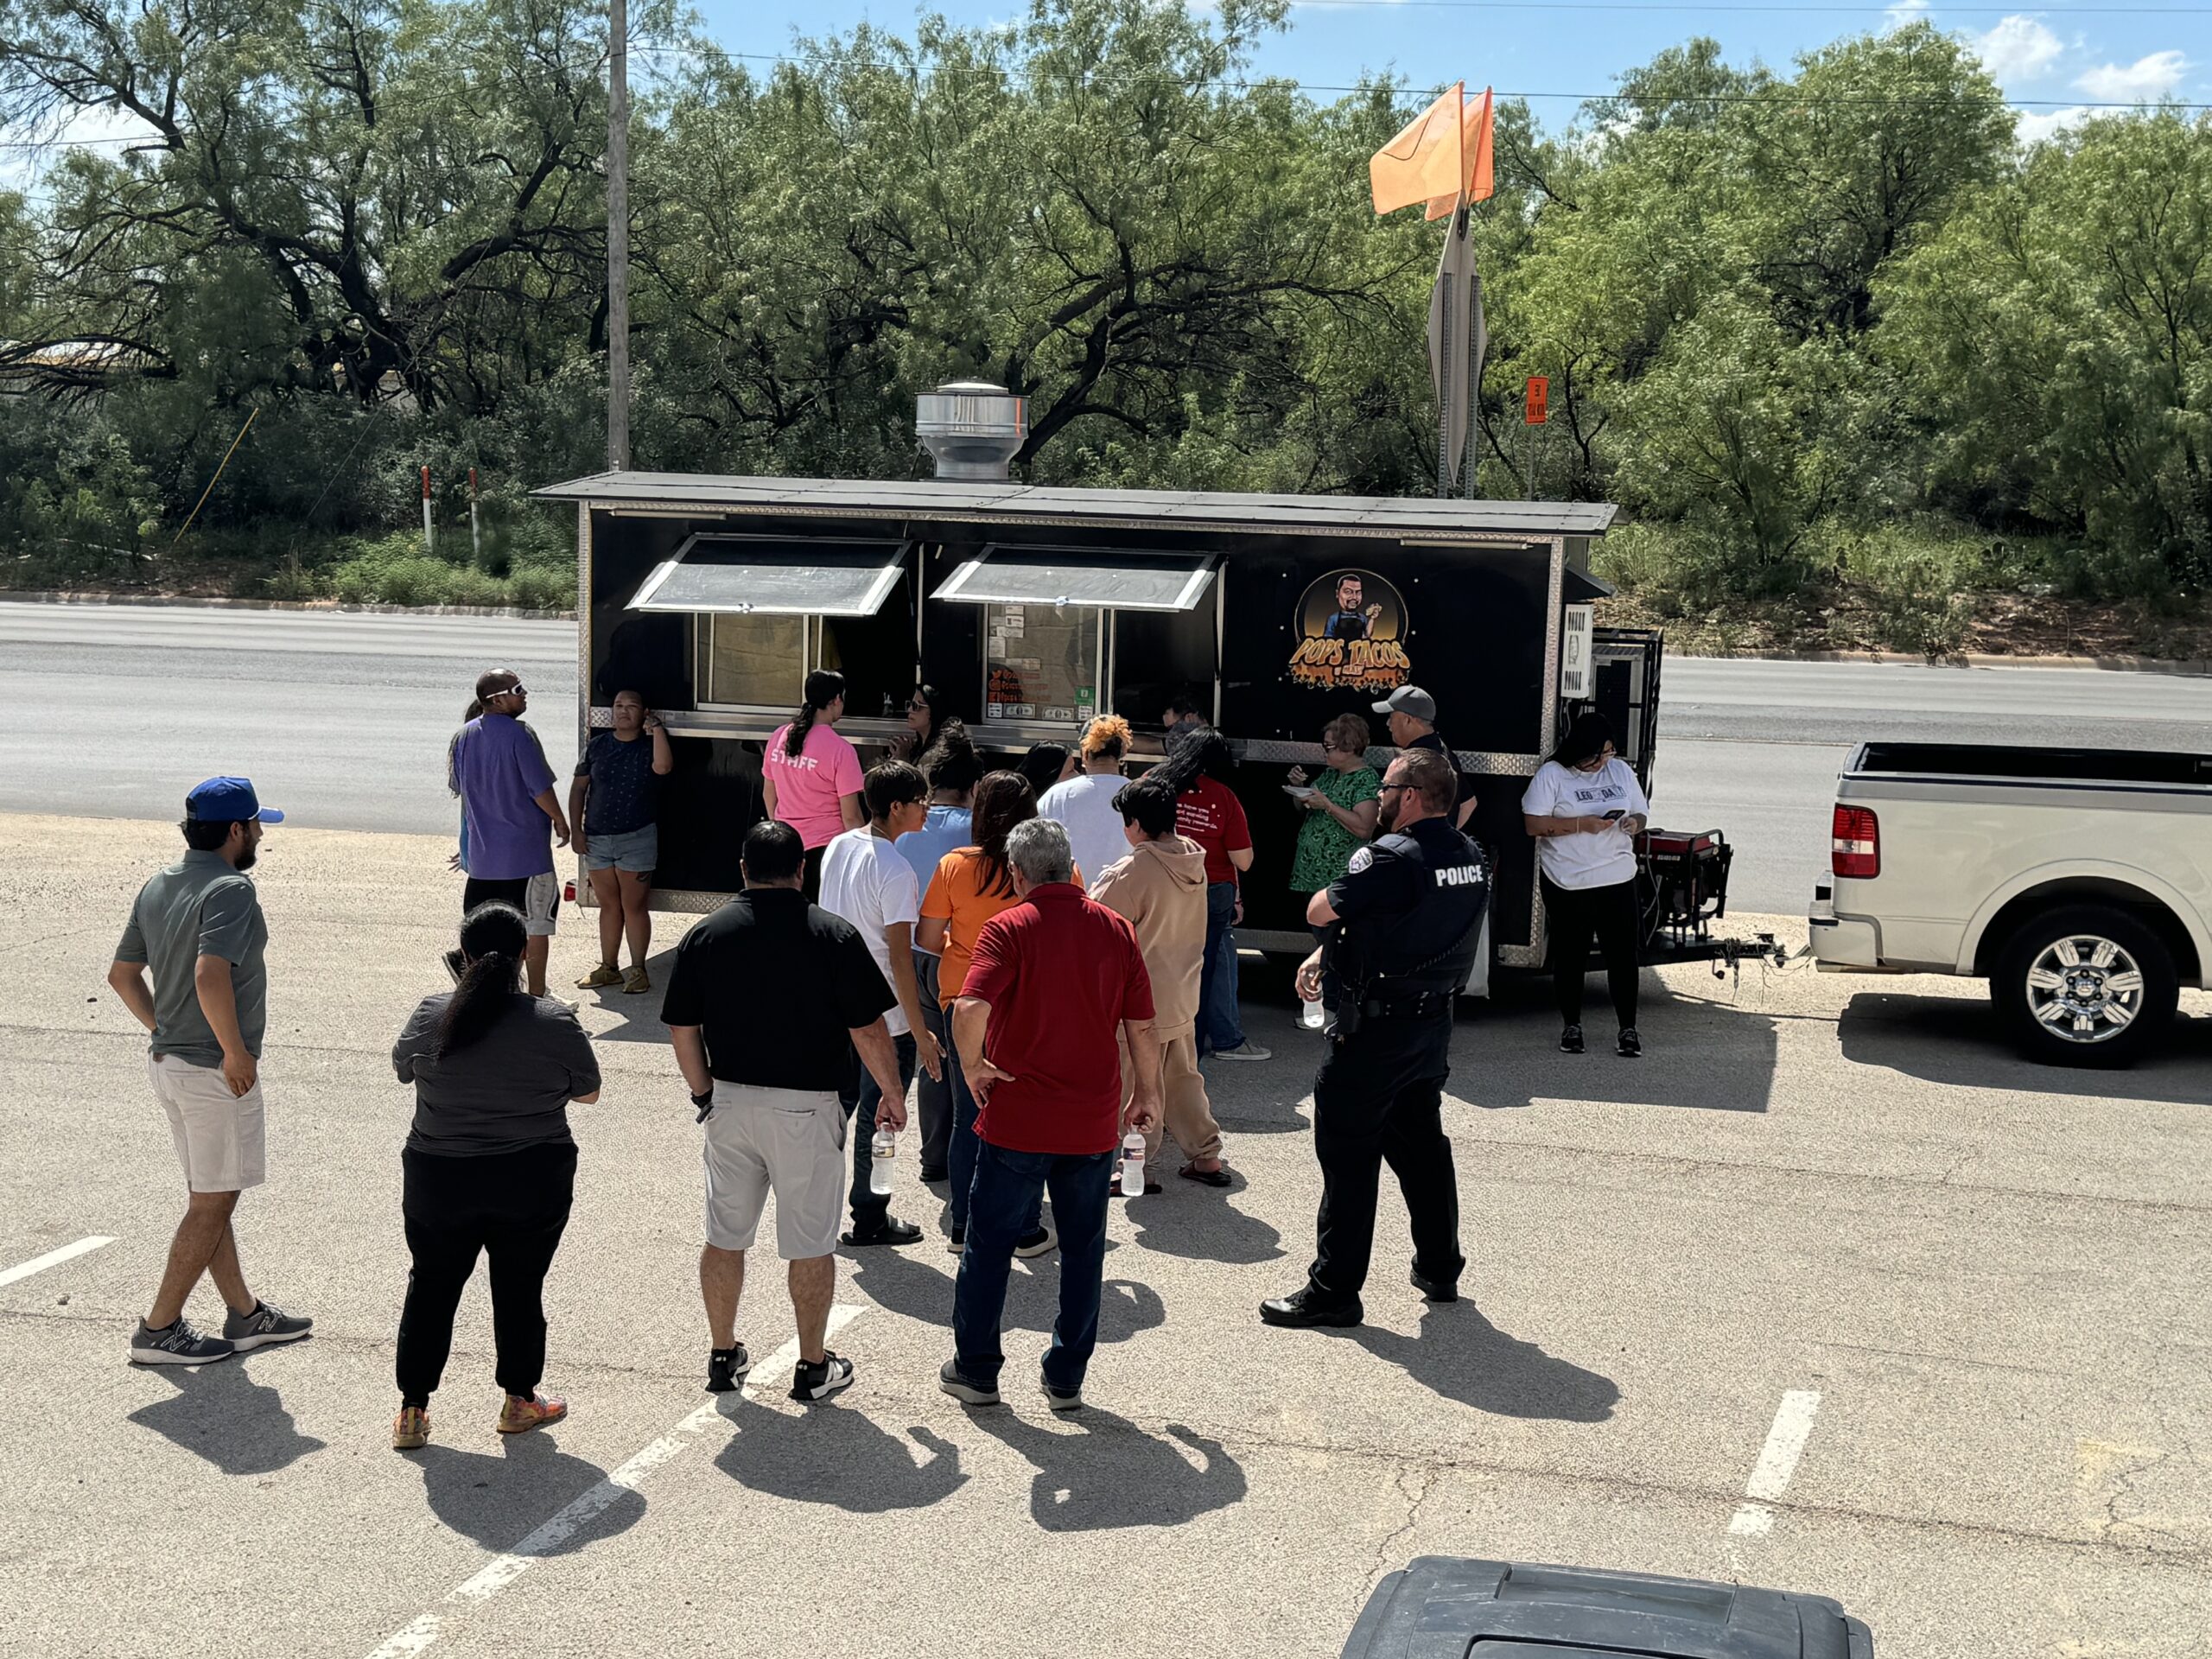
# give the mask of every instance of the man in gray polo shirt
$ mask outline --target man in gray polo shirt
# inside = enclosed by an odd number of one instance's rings
[[[313,1324],[261,1301],[246,1288],[230,1222],[240,1192],[265,1179],[263,1105],[257,1067],[265,1026],[267,928],[253,884],[244,874],[255,861],[264,823],[282,822],[283,813],[262,808],[249,779],[219,777],[200,784],[188,796],[182,829],[188,849],[184,858],[149,880],[135,902],[108,976],[110,985],[152,1036],[149,1064],[154,1090],[168,1119],[190,1194],[153,1307],[133,1334],[129,1357],[141,1363],[198,1364],[306,1335]],[[229,1310],[221,1338],[201,1335],[183,1316],[186,1301],[204,1272],[212,1276]]]

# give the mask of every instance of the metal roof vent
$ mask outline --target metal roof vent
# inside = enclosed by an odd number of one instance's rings
[[[916,434],[935,460],[937,478],[951,480],[989,481],[1007,480],[1010,461],[1027,438],[1026,401],[995,385],[977,381],[948,383],[918,397]]]

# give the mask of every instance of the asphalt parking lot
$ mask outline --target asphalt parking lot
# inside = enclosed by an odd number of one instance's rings
[[[1263,1329],[1255,1304],[1300,1279],[1319,1189],[1306,1131],[1313,1045],[1282,1002],[1247,1010],[1271,1064],[1211,1069],[1237,1185],[1224,1194],[1181,1182],[1116,1214],[1090,1409],[1058,1421],[1027,1385],[1054,1290],[1051,1259],[1016,1268],[1005,1408],[969,1413],[936,1390],[955,1259],[938,1246],[856,1253],[840,1266],[838,1346],[861,1377],[834,1405],[803,1410],[774,1384],[789,1316],[777,1274],[757,1274],[740,1326],[763,1363],[746,1396],[702,1395],[696,1131],[648,997],[585,999],[608,1080],[601,1103],[573,1112],[582,1160],[575,1217],[549,1283],[550,1387],[571,1399],[571,1421],[502,1444],[481,1287],[466,1303],[426,1452],[391,1452],[392,1327],[404,1278],[397,1154],[411,1103],[385,1057],[416,998],[438,986],[460,896],[445,838],[272,830],[257,874],[270,921],[270,1181],[241,1203],[238,1233],[255,1287],[318,1322],[313,1339],[193,1372],[135,1370],[122,1357],[181,1207],[181,1179],[144,1076],[143,1039],[102,980],[130,894],[177,845],[167,824],[0,815],[0,896],[16,923],[0,976],[0,1318],[13,1362],[0,1395],[10,1492],[0,1510],[0,1653],[33,1655],[932,1655],[1332,1656],[1379,1575],[1423,1553],[1557,1560],[1751,1581],[1835,1595],[1872,1625],[1883,1658],[2202,1655],[2212,1614],[2207,1205],[2212,1158],[2212,997],[2189,993],[2171,1051],[2128,1074],[2029,1068],[1999,1046],[1975,984],[1673,968],[1647,977],[1646,1060],[1559,1057],[1540,986],[1462,1020],[1448,1106],[1471,1264],[1460,1305],[1427,1307],[1403,1283],[1403,1215],[1386,1192],[1366,1326],[1333,1334]],[[571,978],[591,954],[575,917],[554,953]],[[896,1211],[933,1224],[938,1207],[907,1174]]]

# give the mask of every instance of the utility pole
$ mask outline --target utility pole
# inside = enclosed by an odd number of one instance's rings
[[[629,118],[629,99],[626,80],[627,26],[626,0],[609,0],[609,87],[607,202],[607,361],[608,371],[607,465],[610,471],[626,470],[630,462],[630,366],[627,276],[629,216],[627,205]]]

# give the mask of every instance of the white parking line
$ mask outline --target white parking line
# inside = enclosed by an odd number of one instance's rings
[[[561,1510],[505,1553],[497,1555],[445,1598],[445,1611],[426,1611],[375,1649],[367,1659],[410,1659],[428,1650],[439,1638],[448,1621],[467,1608],[490,1599],[544,1557],[560,1549],[589,1522],[626,1492],[635,1490],[652,1471],[676,1457],[720,1419],[718,1398],[703,1405]],[[794,1337],[754,1366],[746,1379],[744,1392],[750,1395],[760,1386],[784,1381],[798,1363],[798,1344]],[[827,1328],[832,1337],[864,1311],[863,1305],[836,1305],[831,1310]]]
[[[15,1267],[0,1271],[0,1287],[11,1284],[115,1242],[113,1237],[104,1236],[89,1236]]]
[[[1784,1493],[1806,1445],[1821,1396],[1816,1390],[1790,1390],[1784,1394],[1758,1459],[1745,1488],[1746,1502],[1738,1505],[1726,1529],[1731,1535],[1750,1537],[1765,1536],[1771,1529],[1775,1516],[1769,1505]]]

